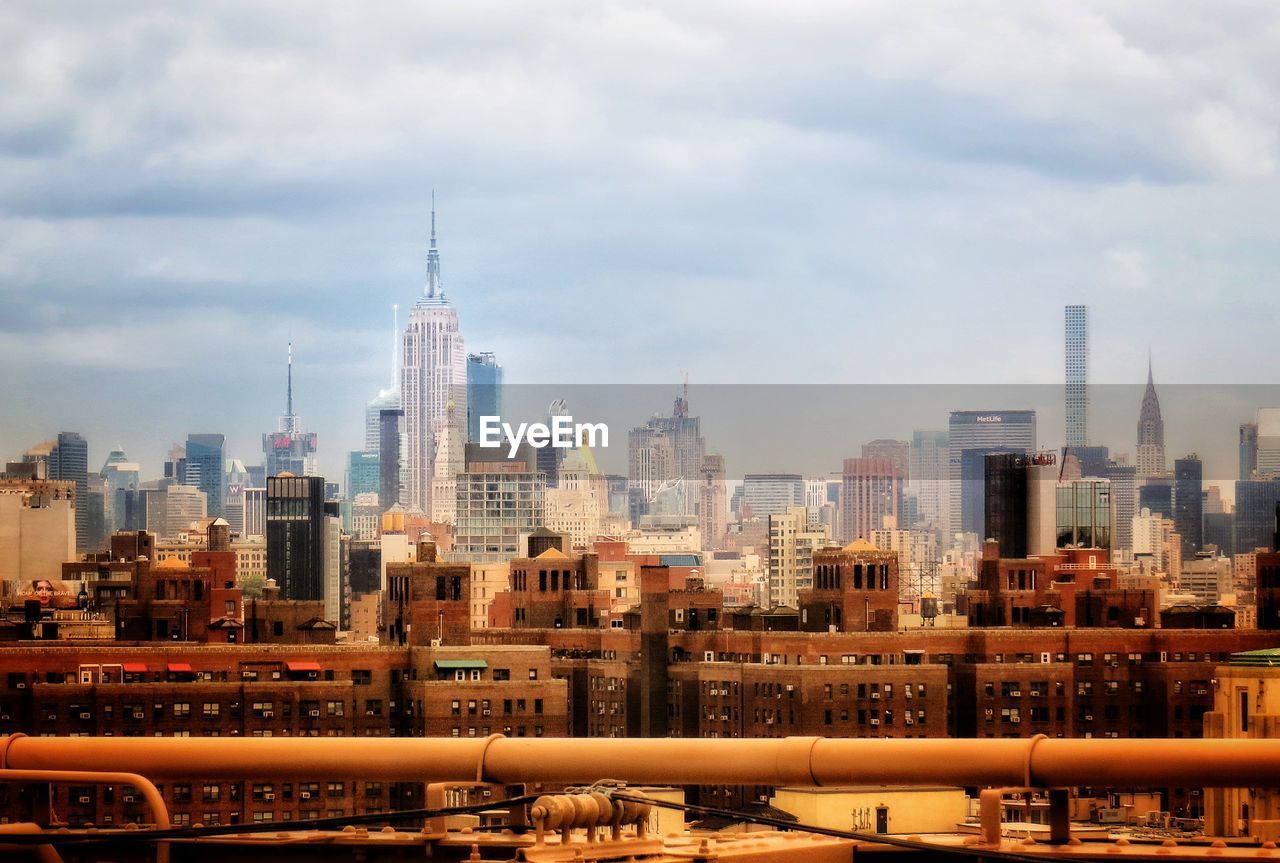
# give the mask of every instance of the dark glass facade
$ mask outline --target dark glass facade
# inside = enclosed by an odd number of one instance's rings
[[[324,481],[322,477],[276,476],[267,478],[266,513],[267,577],[275,581],[285,599],[319,600],[324,598],[323,559],[324,527]]]

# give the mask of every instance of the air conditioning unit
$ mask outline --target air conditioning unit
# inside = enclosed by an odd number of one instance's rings
[[[489,709],[485,709],[483,710],[482,711],[482,715],[487,717],[491,715],[491,710]]]
[[[1011,697],[1021,697],[1021,690],[1013,690],[1009,693]]]
[[[869,723],[873,726],[878,726],[880,723],[880,719],[876,718],[871,718]]]
[[[904,717],[905,724],[909,726],[914,724],[914,721],[909,715]]]
[[[873,700],[879,700],[881,696],[879,692],[872,692],[869,697]]]
[[[91,712],[81,712],[78,717],[82,720],[87,720],[91,718]],[[1202,690],[1201,694],[1204,694]]]
[[[714,651],[704,651],[704,662],[714,662]]]
[[[269,801],[275,801],[275,794],[269,792],[263,794],[263,799]]]
[[[265,710],[262,714],[262,718],[265,718],[269,719],[274,717],[274,712],[270,710]]]
[[[1039,690],[1031,690],[1029,694],[1031,698],[1032,697],[1039,697],[1041,694]]]
[[[1084,719],[1087,723],[1093,721],[1093,715],[1089,714],[1090,715],[1085,715]]]
[[[1203,696],[1207,695],[1207,690],[1202,688],[1198,690],[1198,695]]]
[[[319,716],[321,712],[317,709],[313,709],[308,711],[308,715],[314,718]]]
[[[430,639],[430,646],[434,648],[442,646],[442,639],[438,638]]]
[[[91,802],[91,798],[88,796],[80,796],[77,801],[81,804],[88,804]]]
[[[4,715],[0,715],[0,720],[9,720],[10,716],[7,714],[2,714]]]
[[[1015,724],[1021,723],[1020,722],[1020,716],[1012,716],[1010,721]]]
[[[123,796],[123,803],[136,803],[137,799],[136,795],[130,794]]]
[[[17,689],[25,689],[26,687],[26,683],[24,682],[19,682],[15,685]]]
[[[307,800],[311,798],[311,793],[304,791],[299,794],[300,799]]]

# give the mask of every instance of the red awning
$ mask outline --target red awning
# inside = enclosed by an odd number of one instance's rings
[[[123,672],[130,673],[146,673],[148,670],[148,666],[144,663],[123,663],[122,666]]]
[[[168,663],[167,668],[168,672],[187,673],[192,673],[192,669],[189,663]]]
[[[322,670],[318,662],[311,661],[301,661],[297,662],[286,662],[287,671],[294,672],[318,672]]]

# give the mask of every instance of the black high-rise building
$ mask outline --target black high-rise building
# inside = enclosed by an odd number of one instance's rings
[[[275,581],[285,599],[319,600],[324,598],[323,548],[324,544],[324,478],[315,476],[301,477],[286,474],[267,478],[266,492],[266,531],[267,577]]]
[[[1075,456],[1079,463],[1082,478],[1108,478],[1109,448],[1105,446],[1070,446],[1064,448],[1063,453],[1064,464],[1068,456]]]
[[[1242,423],[1239,428],[1239,480],[1250,480],[1257,469],[1258,457],[1258,428],[1256,423]]]
[[[1235,485],[1235,499],[1234,548],[1236,553],[1246,553],[1271,546],[1276,525],[1276,510],[1280,503],[1280,479],[1253,479],[1238,481]]]
[[[984,455],[984,539],[995,539],[999,545],[1000,556],[1006,558],[1025,558],[1028,554],[1028,481],[1027,456],[1020,453],[996,453]]]
[[[1147,480],[1138,490],[1138,505],[1139,511],[1144,508],[1149,510],[1151,514],[1158,514],[1166,518],[1172,518],[1174,514],[1173,497],[1173,486],[1165,479]]]
[[[401,444],[403,429],[404,411],[400,409],[381,409],[379,417],[379,505],[384,511],[399,503],[401,495]]]
[[[1175,529],[1181,537],[1182,555],[1184,560],[1190,560],[1203,546],[1203,511],[1202,484],[1203,466],[1199,458],[1193,454],[1174,461],[1174,517]]]

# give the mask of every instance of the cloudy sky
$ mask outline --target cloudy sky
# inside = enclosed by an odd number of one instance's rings
[[[225,431],[232,455],[257,461],[259,436],[282,410],[284,342],[294,339],[297,410],[321,437],[322,469],[337,474],[343,451],[360,445],[363,403],[390,377],[391,304],[410,305],[423,284],[431,189],[437,189],[444,281],[459,309],[469,349],[497,351],[511,381],[533,383],[696,382],[1060,382],[1062,303],[1090,304],[1095,381],[1142,381],[1149,344],[1164,382],[1267,382],[1276,379],[1280,197],[1280,8],[1273,3],[771,2],[642,3],[242,3],[179,4],[7,2],[0,10],[0,455],[10,457],[62,428],[84,432],[96,463],[117,442],[154,471],[167,444],[193,431]],[[667,404],[638,406],[639,420]]]

